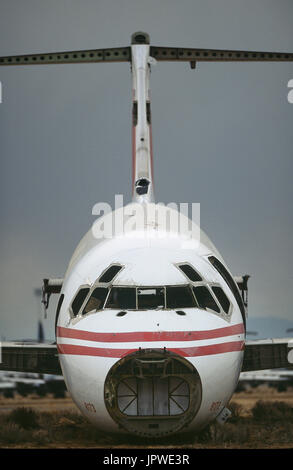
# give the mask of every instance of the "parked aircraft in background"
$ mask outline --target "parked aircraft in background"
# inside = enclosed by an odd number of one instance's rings
[[[293,370],[287,369],[271,369],[265,370],[246,372],[241,372],[237,388],[237,391],[240,391],[261,385],[267,385],[275,388],[279,391],[285,391],[289,387],[293,387]]]

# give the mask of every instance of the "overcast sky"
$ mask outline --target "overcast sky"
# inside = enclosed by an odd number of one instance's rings
[[[292,184],[293,104],[288,103],[288,81],[293,78],[293,63],[199,63],[195,71],[183,63],[159,63],[152,68],[151,81],[155,184],[156,202],[199,202],[201,206],[201,225],[218,248],[234,275],[249,273],[249,313],[250,317],[271,316],[293,320],[292,257]],[[0,68],[3,101],[0,105],[0,144],[1,148],[0,201],[1,236],[0,249],[1,276],[0,289],[0,336],[9,339],[35,336],[38,306],[32,290],[41,285],[42,277],[63,277],[74,248],[93,222],[92,206],[101,200],[113,204],[115,194],[123,194],[126,202],[130,201],[131,179],[131,80],[129,64],[118,64],[90,64]],[[20,54],[124,46],[129,46],[131,33],[140,30],[150,33],[152,45],[182,47],[219,48],[293,52],[293,0],[136,0],[0,0],[0,55]],[[53,338],[55,313],[53,301],[45,327],[46,337]]]

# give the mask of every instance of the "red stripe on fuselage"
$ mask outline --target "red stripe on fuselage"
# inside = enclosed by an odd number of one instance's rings
[[[244,327],[243,323],[238,324],[226,327],[209,330],[197,331],[164,331],[160,332],[156,331],[148,332],[128,332],[106,333],[94,332],[76,329],[61,327],[57,327],[57,337],[80,339],[83,340],[101,342],[109,342],[113,343],[120,342],[140,342],[163,341],[189,341],[210,339],[224,337],[244,333]]]
[[[233,342],[229,342],[202,346],[186,348],[173,348],[169,350],[182,356],[187,357],[204,356],[216,354],[229,353],[227,352],[242,351],[244,348],[244,341],[235,341]]]
[[[101,348],[97,348],[85,346],[68,344],[57,344],[59,354],[71,355],[104,357],[121,358],[138,350],[139,349],[123,349]],[[238,351],[242,351],[244,348],[244,341],[236,341],[232,342],[186,348],[168,348],[168,351],[176,353],[181,356],[186,357],[194,357],[212,355]]]
[[[59,354],[79,355],[105,357],[109,357],[120,358],[128,354],[136,351],[136,349],[121,349],[101,348],[97,348],[77,345],[67,344],[58,344],[57,346]]]

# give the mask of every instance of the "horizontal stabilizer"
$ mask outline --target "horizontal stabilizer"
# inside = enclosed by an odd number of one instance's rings
[[[71,63],[88,63],[111,62],[129,62],[131,59],[131,51],[130,47],[123,47],[121,48],[101,49],[74,51],[56,52],[50,53],[22,55],[0,57],[0,66],[19,65],[55,64],[62,63],[60,64]]]
[[[150,50],[150,55],[159,61],[187,61],[191,62],[204,61],[293,61],[293,53],[281,52],[270,52],[248,51],[230,50],[208,49],[175,48],[161,47],[152,46]]]
[[[150,46],[150,56],[159,61],[185,61],[190,62],[193,69],[197,61],[211,61],[215,62],[226,61],[293,61],[293,53],[285,52],[257,51],[214,49],[190,48],[166,47]],[[114,48],[57,52],[8,56],[0,57],[0,66],[19,65],[80,63],[119,62],[132,62],[131,46]],[[148,33],[137,32],[132,35],[131,40],[132,45],[147,44],[151,43]]]

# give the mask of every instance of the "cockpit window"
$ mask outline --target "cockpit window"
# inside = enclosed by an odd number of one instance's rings
[[[99,279],[99,282],[104,283],[106,283],[111,282],[118,273],[122,268],[124,266],[118,265],[111,265],[107,270],[103,272]]]
[[[96,284],[92,289],[89,296],[90,287],[81,287],[77,293],[71,307],[74,316],[76,317],[84,303],[85,305],[82,310],[81,315],[85,315],[90,312],[95,311],[100,311],[104,309],[127,310],[176,309],[193,308],[195,307],[212,310],[219,313],[223,310],[227,315],[231,307],[231,303],[221,287],[217,286],[193,285],[157,286],[134,286],[130,287],[126,286],[117,286],[107,287],[102,285]]]
[[[192,287],[197,301],[200,308],[214,310],[214,311],[219,313],[221,311],[220,310],[208,288],[204,286],[200,286],[196,287]]]
[[[181,264],[177,266],[187,277],[189,279],[193,282],[203,281],[202,280],[202,278],[192,266],[188,264]]]
[[[221,287],[216,286],[212,286],[212,289],[222,307],[226,314],[228,314],[230,307],[230,302],[226,295],[222,289]]]
[[[90,289],[89,287],[83,287],[85,288],[80,288],[75,297],[71,305],[72,312],[75,317],[78,314],[79,310],[83,303]]]
[[[136,309],[136,288],[132,287],[128,288],[129,287],[112,287],[112,288],[105,306],[105,308],[118,309]]]
[[[246,323],[245,312],[245,308],[238,288],[233,278],[226,268],[225,267],[218,259],[213,256],[209,256],[208,258],[210,262],[215,268],[223,278],[233,293],[234,295],[242,315],[243,320],[244,324]]]
[[[189,286],[182,286],[170,287],[166,286],[166,307],[172,309],[183,308],[196,307],[196,303]]]
[[[102,309],[108,293],[108,288],[102,287],[99,287],[95,288],[90,297],[83,310],[82,315],[83,315],[93,310],[100,310]]]
[[[139,288],[137,289],[138,301],[138,309],[148,309],[165,308],[165,301],[164,288],[160,287],[159,288],[151,287],[149,288]]]

